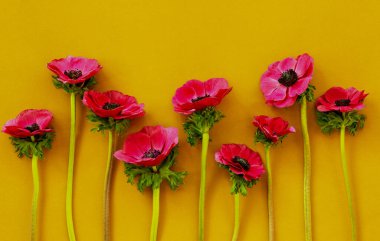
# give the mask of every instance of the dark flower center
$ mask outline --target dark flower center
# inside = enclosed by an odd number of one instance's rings
[[[247,160],[244,159],[237,156],[236,156],[231,160],[235,163],[237,163],[246,171],[248,171],[250,169],[250,165]]]
[[[336,100],[335,103],[336,106],[349,106],[349,105],[351,101],[350,99],[339,99],[341,100]]]
[[[65,69],[64,74],[67,76],[71,79],[75,80],[82,76],[82,71],[78,69],[74,69],[76,70],[66,70]]]
[[[193,103],[208,97],[209,97],[211,96],[207,94],[204,96],[198,97],[191,100]]]
[[[161,152],[157,150],[153,149],[149,149],[151,150],[146,151],[143,156],[143,158],[156,158],[159,154],[160,156]]]
[[[293,69],[286,70],[288,71],[283,72],[279,80],[278,80],[280,84],[285,85],[283,86],[289,87],[296,83],[298,79],[298,77],[296,73]]]
[[[31,132],[33,132],[40,129],[39,125],[36,123],[35,123],[31,125],[26,127],[25,129],[26,129]]]
[[[120,106],[120,104],[116,103],[108,103],[108,102],[104,104],[102,108],[102,109],[107,110],[112,110]]]

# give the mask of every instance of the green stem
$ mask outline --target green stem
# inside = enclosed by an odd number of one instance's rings
[[[340,142],[341,158],[343,170],[345,185],[347,195],[349,210],[351,224],[352,234],[352,241],[356,241],[357,239],[356,221],[354,208],[351,189],[350,185],[350,181],[348,171],[346,155],[345,146],[345,125],[341,125],[340,138]]]
[[[66,217],[69,239],[70,241],[74,241],[76,240],[75,236],[73,220],[72,206],[73,186],[74,164],[75,150],[75,146],[76,130],[75,132],[76,124],[76,97],[75,93],[71,93],[70,97],[71,111],[71,115],[70,138],[69,156],[68,171],[67,183],[66,202]]]
[[[32,220],[31,235],[31,239],[32,241],[36,241],[37,239],[37,229],[38,225],[37,220],[38,202],[39,190],[39,183],[38,164],[38,157],[35,155],[33,155],[32,160],[32,166],[33,186],[33,190],[32,209]]]
[[[305,233],[305,241],[312,241],[312,230],[311,209],[310,191],[311,175],[311,164],[310,143],[307,122],[307,103],[306,96],[303,95],[301,105],[301,123],[304,145],[304,211]]]
[[[112,174],[113,160],[112,156],[113,150],[113,130],[109,130],[108,147],[108,156],[107,160],[105,177],[104,186],[104,209],[103,211],[104,217],[103,223],[104,221],[104,239],[105,241],[109,241],[110,239],[110,213],[109,209],[110,195],[110,190]]]
[[[159,216],[159,201],[160,189],[158,186],[157,188],[153,188],[153,204],[152,217],[151,230],[150,237],[150,241],[156,241],[157,239],[157,235]]]
[[[274,225],[274,210],[273,199],[272,180],[271,166],[270,155],[270,145],[266,145],[265,148],[266,167],[267,171],[267,185],[268,191],[267,195],[268,195],[267,199],[268,203],[268,217],[269,237],[269,241],[274,241],[274,232],[275,234]]]
[[[240,197],[239,193],[235,193],[237,194],[234,194],[235,206],[235,222],[233,236],[232,241],[237,241],[239,232],[240,221],[239,218],[239,209],[240,211],[239,205],[240,201]]]
[[[206,189],[205,191],[206,185],[206,165],[207,155],[209,140],[209,132],[207,131],[202,134],[202,143],[201,164],[201,178],[200,185],[199,206],[199,241],[204,241],[204,215],[205,199],[205,195]]]

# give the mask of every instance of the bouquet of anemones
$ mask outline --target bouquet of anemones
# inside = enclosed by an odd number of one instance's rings
[[[25,156],[32,159],[33,192],[32,207],[32,214],[31,237],[31,241],[37,241],[38,239],[37,217],[38,209],[39,185],[38,163],[38,159],[42,159],[45,148],[50,150],[54,135],[53,130],[50,126],[53,116],[48,110],[42,110],[28,109],[23,111],[14,119],[9,120],[3,127],[2,131],[10,136],[11,141],[15,148],[19,158]]]
[[[202,140],[201,167],[201,176],[199,202],[199,241],[204,241],[204,211],[206,187],[206,163],[209,138],[209,132],[214,125],[223,118],[223,113],[215,109],[216,106],[220,104],[222,100],[232,89],[224,78],[213,78],[204,82],[197,80],[189,80],[181,87],[177,89],[172,101],[176,112],[186,115],[187,117],[186,121],[183,126],[187,136],[187,140],[190,145],[195,145],[198,140]]]
[[[157,241],[157,235],[159,216],[159,204],[160,186],[163,180],[167,181],[171,189],[176,190],[183,182],[186,172],[176,172],[170,169],[174,164],[177,155],[178,137],[178,129],[171,127],[165,128],[161,126],[147,126],[138,132],[128,135],[124,143],[123,149],[116,151],[114,155],[116,158],[125,162],[125,173],[128,178],[128,182],[133,184],[136,178],[138,190],[142,192],[147,188],[151,187],[153,191],[153,211],[150,237],[150,241]]]
[[[70,94],[70,106],[71,110],[70,135],[69,158],[68,167],[67,188],[66,197],[66,217],[69,239],[71,241],[75,241],[76,239],[74,228],[72,205],[74,167],[76,132],[76,97],[78,94],[81,98],[84,92],[96,84],[94,76],[102,67],[99,64],[97,60],[80,57],[73,57],[69,56],[66,58],[56,59],[50,62],[47,66],[55,75],[53,78],[53,83],[55,87],[61,89]]]
[[[359,91],[353,87],[346,89],[339,87],[331,87],[327,92],[317,99],[316,103],[317,115],[317,121],[323,133],[330,133],[336,129],[340,130],[340,143],[341,157],[344,179],[346,189],[352,233],[352,241],[357,241],[357,235],[356,220],[349,175],[346,156],[345,145],[345,134],[347,129],[351,135],[355,135],[358,130],[364,128],[365,116],[361,114],[357,112],[364,108],[364,100],[368,94],[364,93],[364,91]]]
[[[114,138],[120,133],[124,132],[128,127],[131,120],[144,115],[144,104],[138,104],[136,99],[134,97],[126,95],[120,92],[112,90],[104,92],[97,92],[92,90],[84,92],[83,100],[83,104],[89,108],[90,112],[87,117],[91,121],[97,123],[97,127],[92,130],[103,132],[108,131],[108,136],[108,155],[105,175],[104,188],[104,206],[103,210],[104,226],[104,240],[108,241],[110,238],[109,222],[110,218],[109,209],[109,196],[112,174],[112,154],[114,151]]]
[[[273,196],[272,183],[272,176],[270,156],[270,149],[272,146],[282,142],[282,140],[290,133],[295,133],[295,128],[289,125],[289,123],[280,117],[276,117],[272,118],[264,115],[254,117],[253,125],[257,127],[257,130],[255,134],[255,142],[259,142],[263,144],[265,148],[265,155],[266,163],[267,177],[268,199],[267,197],[268,205],[269,241],[274,241],[275,237],[274,218]]]
[[[247,188],[251,188],[264,173],[265,171],[260,155],[256,152],[251,149],[247,146],[243,144],[223,144],[220,150],[215,153],[215,160],[219,163],[221,167],[225,168],[228,172],[230,176],[232,183],[231,194],[234,194],[235,206],[235,221],[233,234],[232,241],[237,241],[239,232],[240,221],[239,219],[240,213],[239,209],[240,198],[240,194],[246,197],[247,193]]]

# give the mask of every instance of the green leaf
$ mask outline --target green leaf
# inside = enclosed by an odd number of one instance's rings
[[[128,128],[130,124],[130,120],[128,119],[124,119],[118,120],[114,119],[111,117],[107,118],[103,118],[98,116],[93,112],[90,109],[87,118],[92,122],[97,123],[96,127],[91,129],[91,131],[95,131],[104,133],[105,130],[114,130],[118,133],[122,133]]]
[[[38,156],[39,160],[43,158],[43,153],[45,149],[51,149],[53,140],[55,135],[54,132],[49,132],[42,135],[38,135],[34,136],[35,140],[33,142],[31,138],[32,137],[22,138],[10,137],[11,143],[14,145],[17,156],[21,158],[25,156],[31,159],[33,155],[34,155]]]
[[[125,173],[127,176],[127,182],[133,184],[137,178],[137,189],[142,192],[149,187],[154,188],[158,188],[161,184],[163,180],[167,181],[171,189],[174,190],[178,188],[183,182],[184,177],[187,175],[187,172],[176,172],[169,169],[174,165],[177,154],[177,145],[171,152],[165,160],[158,166],[156,171],[151,167],[147,167],[137,166],[132,164],[124,163],[125,169]]]
[[[231,194],[237,194],[239,193],[246,197],[248,189],[246,188],[250,188],[252,187],[257,183],[258,179],[254,179],[250,181],[245,180],[243,176],[244,175],[238,175],[234,173],[230,170],[228,166],[220,164],[219,165],[219,166],[227,170],[230,176],[230,180],[232,181]]]
[[[72,93],[79,94],[82,99],[84,92],[88,90],[96,84],[96,81],[94,77],[92,77],[89,79],[81,83],[75,84],[64,83],[59,80],[58,77],[59,76],[52,76],[54,86],[58,89],[62,89],[66,92],[68,93]]]
[[[322,132],[329,134],[336,129],[340,129],[344,125],[347,129],[351,135],[355,135],[358,130],[364,128],[365,116],[355,111],[345,113],[337,112],[339,111],[321,112],[317,111],[317,122],[320,127]]]
[[[187,118],[184,124],[183,125],[185,132],[187,135],[187,141],[190,145],[194,146],[198,141],[202,139],[202,135],[203,133],[208,131],[213,127],[215,123],[219,122],[224,116],[221,112],[217,110],[213,107],[207,107],[207,108],[195,112],[189,116]]]

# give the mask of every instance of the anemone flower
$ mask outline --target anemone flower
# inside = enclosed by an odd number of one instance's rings
[[[274,241],[275,239],[274,217],[273,198],[272,179],[272,175],[270,157],[270,150],[271,146],[281,143],[284,138],[290,133],[295,133],[295,128],[289,125],[289,123],[280,117],[274,117],[274,118],[262,115],[254,116],[253,124],[257,129],[255,136],[255,142],[259,142],[264,144],[265,150],[265,154],[267,175],[267,179],[268,199],[267,197],[268,205],[268,217],[269,225],[268,223],[269,231],[269,241]]]
[[[280,108],[289,107],[293,105],[297,100],[301,105],[301,126],[304,143],[304,211],[305,233],[306,241],[312,241],[312,235],[311,202],[310,194],[311,182],[311,164],[310,143],[307,124],[307,102],[312,101],[314,97],[313,94],[315,87],[310,84],[313,72],[313,58],[307,54],[303,54],[295,58],[286,58],[280,61],[275,62],[271,64],[261,78],[261,90],[265,98],[267,104]]]
[[[243,144],[223,144],[220,150],[215,153],[215,160],[219,163],[221,167],[227,169],[233,182],[231,190],[231,193],[234,194],[235,206],[235,219],[234,230],[233,234],[232,241],[237,241],[238,238],[240,222],[239,213],[240,194],[246,197],[247,193],[247,188],[251,188],[264,173],[265,171],[261,158],[259,154]]]
[[[219,121],[223,118],[223,114],[214,108],[220,104],[222,100],[232,89],[224,78],[213,78],[204,82],[197,80],[189,80],[181,87],[177,89],[172,99],[174,110],[179,113],[187,116],[186,122],[184,124],[184,129],[188,136],[187,140],[190,145],[195,145],[198,140],[202,140],[201,167],[200,196],[199,194],[199,241],[204,241],[204,211],[206,187],[205,188],[206,178],[206,162],[209,139],[209,132],[215,123]]]
[[[84,91],[85,91],[92,87],[95,83],[94,75],[102,68],[95,59],[89,59],[81,57],[75,57],[69,56],[66,58],[56,59],[47,64],[48,69],[52,71],[55,75],[53,77],[53,83],[55,87],[63,90],[70,94],[70,102],[71,114],[69,157],[68,170],[67,185],[66,200],[66,218],[69,240],[71,241],[75,241],[76,239],[74,228],[72,205],[74,168],[75,150],[76,124],[76,95],[82,96]]]
[[[50,149],[54,137],[53,130],[50,126],[53,116],[48,110],[42,110],[28,109],[23,111],[14,119],[8,121],[3,127],[2,131],[10,136],[11,141],[14,146],[19,157],[25,156],[32,159],[33,192],[32,207],[31,241],[35,241],[38,240],[38,230],[37,223],[39,188],[38,159],[42,159],[44,149]]]
[[[138,178],[137,186],[139,191],[143,191],[146,187],[151,187],[153,191],[153,210],[150,237],[150,241],[156,241],[157,239],[158,224],[159,218],[159,204],[160,186],[162,181],[165,179],[173,190],[177,189],[183,182],[186,172],[175,172],[170,169],[174,163],[177,151],[178,139],[178,129],[171,127],[165,128],[161,126],[147,126],[138,132],[129,135],[125,141],[122,149],[115,152],[114,156],[125,163],[125,172],[128,177],[128,182],[133,184],[135,178]]]
[[[112,90],[104,92],[100,92],[89,90],[84,93],[82,103],[90,109],[88,119],[93,122],[97,123],[97,127],[92,130],[104,132],[105,130],[109,133],[108,155],[105,175],[104,188],[104,204],[103,209],[104,231],[104,240],[106,241],[110,240],[110,213],[109,209],[110,197],[110,190],[112,175],[112,169],[113,165],[112,158],[113,149],[114,145],[113,140],[116,135],[125,131],[128,127],[129,123],[132,119],[140,117],[144,115],[144,104],[138,104],[135,97],[129,96],[117,91]]]
[[[364,91],[360,91],[353,87],[346,89],[339,87],[331,87],[327,92],[317,99],[316,103],[317,115],[317,123],[320,125],[322,132],[329,134],[336,129],[340,130],[340,146],[341,158],[344,180],[346,190],[349,213],[350,216],[352,241],[357,241],[357,235],[356,218],[349,175],[345,146],[345,134],[347,129],[351,135],[355,135],[359,129],[364,128],[365,116],[359,113],[358,111],[364,108],[364,100],[368,94],[364,93]]]

